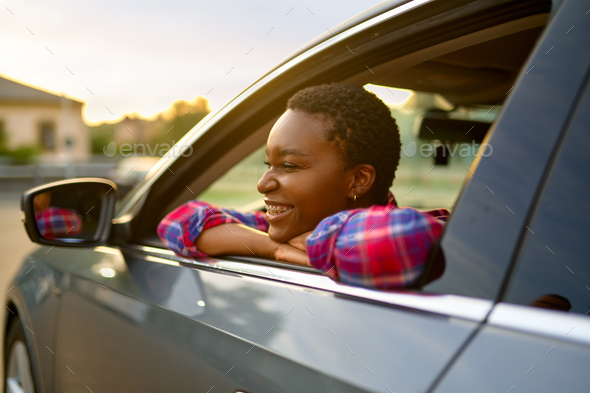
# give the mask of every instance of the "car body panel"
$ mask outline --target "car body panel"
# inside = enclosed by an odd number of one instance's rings
[[[227,256],[202,259],[191,259],[175,255],[172,251],[151,247],[128,245],[124,251],[141,255],[151,261],[163,263],[177,262],[183,265],[201,267],[263,278],[331,292],[339,296],[345,296],[395,307],[427,312],[477,322],[484,322],[491,310],[494,303],[488,300],[442,294],[426,294],[411,290],[384,291],[351,286],[337,282],[315,269],[290,265],[262,258],[242,256]]]
[[[494,308],[487,321],[488,325],[509,329],[560,340],[585,345],[590,347],[590,319],[585,315],[566,313],[560,310],[543,309],[501,302],[494,306]]]
[[[475,391],[483,393],[502,392],[588,392],[588,364],[590,364],[590,347],[569,342],[537,336],[521,332],[490,326],[484,326],[443,379],[441,383],[434,392],[438,393]],[[566,336],[569,330],[565,330],[561,335]]]
[[[364,302],[316,289],[241,274],[160,263],[154,259],[121,252],[114,248],[102,247],[84,254],[72,269],[63,292],[55,345],[61,350],[56,357],[56,391],[67,392],[81,389],[90,384],[100,390],[125,391],[141,380],[141,391],[205,389],[218,384],[221,389],[243,389],[247,391],[355,391],[359,389],[373,391],[403,390],[426,391],[447,363],[479,324],[461,319]],[[62,259],[71,260],[70,250],[59,249]],[[113,378],[99,378],[106,373]],[[299,376],[294,379],[287,378],[295,373]]]
[[[10,289],[7,295],[7,300],[9,304],[6,316],[10,318],[18,314],[25,328],[25,335],[29,342],[32,353],[30,354],[33,371],[37,385],[37,392],[52,392],[54,356],[55,351],[54,338],[59,306],[60,287],[63,276],[62,270],[51,265],[51,256],[45,254],[50,247],[39,249],[26,259],[24,263],[17,273],[13,281],[14,288]]]

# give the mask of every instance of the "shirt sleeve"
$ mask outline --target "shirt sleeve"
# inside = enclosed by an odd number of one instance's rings
[[[397,208],[391,205],[383,206],[375,205],[367,208],[344,211],[328,217],[321,221],[307,240],[307,249],[311,265],[325,272],[332,278],[350,285],[383,290],[401,288],[415,283],[421,277],[428,254],[441,234],[448,211],[439,210],[432,214],[420,212],[411,208]]]
[[[52,206],[41,212],[36,214],[37,225],[42,236],[48,238],[55,238],[63,236],[71,236],[80,234],[82,230],[82,219],[79,213],[72,209],[61,208]]]
[[[268,223],[265,218],[265,213],[261,211],[257,211],[245,213],[230,209],[220,207],[199,201],[193,200],[182,205],[167,215],[159,224],[157,230],[158,235],[168,249],[181,256],[195,258],[204,258],[208,255],[196,249],[196,240],[203,230],[219,225],[230,223],[239,223],[266,232],[268,231]]]

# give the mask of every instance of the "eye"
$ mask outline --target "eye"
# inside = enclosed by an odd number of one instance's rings
[[[290,170],[297,169],[300,167],[296,165],[288,162],[286,162],[281,164],[281,166],[285,169]],[[267,169],[270,169],[271,165],[269,161],[267,160],[266,160],[262,162],[264,163],[262,164],[266,165]]]

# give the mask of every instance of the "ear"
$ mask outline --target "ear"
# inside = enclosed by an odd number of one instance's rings
[[[351,184],[348,197],[353,199],[355,194],[359,198],[368,193],[373,185],[375,181],[376,176],[376,172],[375,168],[371,165],[367,164],[361,164],[356,166],[353,170],[354,180]]]

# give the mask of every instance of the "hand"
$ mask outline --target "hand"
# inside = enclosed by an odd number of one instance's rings
[[[288,244],[306,253],[306,243],[307,239],[313,232],[314,231],[309,231],[295,237],[288,241]]]
[[[307,253],[286,243],[279,243],[274,253],[275,260],[280,261],[306,266],[310,266],[309,259]]]

